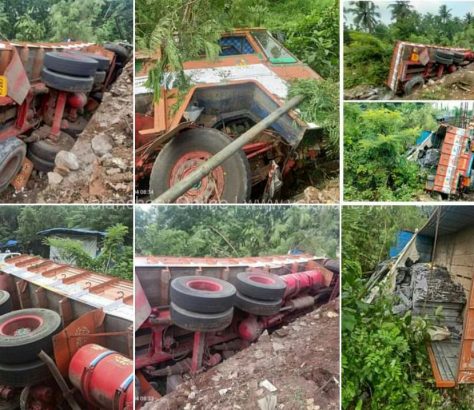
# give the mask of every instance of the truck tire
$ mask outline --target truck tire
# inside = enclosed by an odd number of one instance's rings
[[[94,85],[101,85],[105,82],[107,73],[104,71],[97,71],[94,76]]]
[[[45,54],[44,63],[44,67],[49,70],[62,74],[75,77],[83,77],[87,78],[94,75],[97,69],[99,64],[97,60],[83,55],[81,53],[61,52],[49,52]]]
[[[27,385],[33,385],[42,381],[44,381],[50,378],[51,374],[46,364],[38,359],[30,362],[17,364],[10,364],[0,363],[0,380],[2,384],[17,387],[23,387]]]
[[[407,95],[411,94],[411,93],[417,89],[421,88],[424,84],[424,80],[422,76],[418,75],[419,76],[415,76],[405,83],[404,88],[404,93]]]
[[[190,311],[200,313],[221,313],[229,310],[233,306],[236,289],[231,283],[216,278],[204,276],[186,276],[176,278],[171,282],[170,289],[170,301],[181,308]]]
[[[440,64],[450,65],[453,64],[453,56],[449,57],[439,56],[441,55],[436,54],[435,57],[435,61]]]
[[[130,52],[124,47],[118,44],[112,43],[106,43],[105,45],[104,43],[104,48],[109,51],[111,51],[115,53],[117,57],[117,60],[124,64],[125,63],[130,59]]]
[[[235,299],[235,307],[245,312],[258,316],[271,316],[279,313],[280,309],[282,305],[282,299],[274,301],[266,301],[253,299],[241,294],[242,293],[237,292]]]
[[[42,73],[42,79],[45,84],[49,87],[60,91],[73,92],[88,92],[92,90],[93,85],[94,81],[94,77],[84,77],[72,76],[58,73],[50,70],[46,68],[43,68]]]
[[[465,60],[465,54],[461,52],[454,52],[453,55],[453,59],[454,63],[458,64],[462,64]]]
[[[225,134],[219,130],[208,128],[196,128],[187,130],[176,136],[169,142],[165,146],[156,158],[150,177],[150,186],[152,199],[156,198],[189,173],[212,156],[227,146],[232,140]],[[251,190],[251,173],[249,163],[243,151],[239,150],[211,173],[212,179],[207,176],[198,184],[187,192],[178,201],[188,203],[199,202],[215,202],[238,203],[246,202],[249,198]]]
[[[42,172],[46,173],[54,170],[55,166],[55,163],[50,161],[45,160],[38,157],[34,154],[30,152],[29,152],[27,156],[32,162],[35,169]]]
[[[63,151],[69,151],[73,146],[75,142],[75,139],[65,132],[61,131],[57,141],[55,142],[49,139],[43,139],[29,144],[28,148],[30,152],[36,157],[43,160],[50,162],[54,164],[54,162],[58,152]]]
[[[233,307],[222,313],[205,314],[193,312],[182,308],[171,302],[170,305],[170,309],[171,319],[174,324],[184,329],[192,331],[202,331],[206,332],[211,331],[219,331],[224,329],[231,324],[233,316]]]
[[[0,192],[5,190],[21,169],[26,153],[26,145],[22,141],[15,137],[12,137],[0,142]]]
[[[77,51],[71,51],[71,53],[76,54],[82,55],[83,56],[94,60],[98,63],[97,67],[97,71],[107,71],[110,65],[110,61],[108,58],[98,54],[88,53]]]
[[[265,301],[276,301],[281,300],[284,295],[286,288],[286,283],[278,276],[273,274],[269,274],[245,272],[239,272],[236,277],[235,287],[239,293],[250,298]]]
[[[454,52],[441,49],[437,49],[436,51],[435,49],[435,57],[437,56],[446,59],[452,59],[455,53]]]
[[[56,312],[51,310],[38,308],[31,308],[11,312],[0,316],[0,359],[3,364],[15,364],[31,362],[37,359],[38,353],[42,350],[51,355],[53,349],[52,340],[53,335],[59,332],[61,328],[61,318]]]
[[[0,315],[3,315],[12,311],[12,303],[10,293],[4,290],[0,290]]]

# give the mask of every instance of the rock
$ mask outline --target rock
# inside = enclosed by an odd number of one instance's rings
[[[113,146],[112,146],[110,138],[102,134],[99,134],[93,138],[91,142],[92,148],[95,154],[100,157],[107,154],[112,150]]]
[[[55,165],[59,168],[73,170],[78,170],[79,168],[79,162],[76,156],[76,155],[71,152],[67,151],[60,151],[56,156],[55,161]]]
[[[231,390],[230,388],[223,388],[225,389],[221,389],[218,391],[220,396],[224,396],[227,392]]]
[[[330,311],[328,311],[327,314],[326,314],[328,318],[335,318],[339,316],[336,312]]]
[[[193,390],[190,394],[189,392],[188,399],[193,400],[196,396],[196,392],[194,391]]]
[[[56,166],[53,171],[59,174],[64,177],[65,176],[69,174],[70,170],[67,168],[60,167]]]
[[[271,382],[266,379],[262,381],[261,381],[259,385],[261,387],[262,387],[266,388],[269,392],[273,392],[277,391],[277,389]]]
[[[283,344],[277,342],[273,342],[272,345],[274,351],[277,352],[281,350],[284,350],[284,345],[281,345]]]
[[[256,359],[261,359],[265,357],[264,353],[259,349],[257,350],[256,350],[254,355]]]
[[[48,175],[48,183],[51,185],[57,185],[61,183],[63,179],[63,176],[55,172],[48,172],[47,177]]]
[[[106,171],[107,176],[108,175],[112,175],[110,176],[115,175],[121,173],[121,170],[118,168],[110,168],[106,169]]]
[[[273,395],[270,395],[258,400],[258,405],[260,410],[275,410],[277,406],[277,397]]]

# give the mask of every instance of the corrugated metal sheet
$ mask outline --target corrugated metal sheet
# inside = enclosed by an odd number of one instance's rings
[[[441,209],[439,229],[439,235],[445,235],[454,233],[466,228],[466,227],[474,225],[474,206],[442,206]],[[435,211],[431,216],[426,225],[420,230],[419,234],[431,237],[435,237],[437,216]]]

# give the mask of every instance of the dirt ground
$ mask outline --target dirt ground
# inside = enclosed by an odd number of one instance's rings
[[[300,410],[324,410],[339,409],[339,300],[337,299],[313,311],[276,331],[271,334],[264,333],[258,341],[217,366],[183,383],[172,393],[153,403],[146,404],[143,408],[149,410],[212,410],[251,409],[270,410],[277,409]]]
[[[50,182],[47,174],[34,170],[23,192],[16,193],[11,186],[2,195],[2,202],[7,203],[126,203],[132,202],[133,180],[133,110],[132,105],[133,83],[133,65],[130,63],[109,91],[105,93],[102,103],[94,114],[87,126],[77,139],[71,151],[76,157],[80,168],[72,172],[66,169],[65,175],[55,175],[61,181],[54,184]]]

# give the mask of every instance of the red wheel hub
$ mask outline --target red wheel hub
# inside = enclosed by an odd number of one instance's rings
[[[43,320],[41,317],[32,315],[25,315],[19,316],[6,321],[0,327],[0,334],[7,336],[19,336],[30,333],[39,327],[43,324]]]
[[[254,274],[252,275],[247,278],[251,281],[266,285],[270,285],[275,283],[275,280],[272,278],[267,276]]]
[[[186,283],[186,287],[187,286],[192,289],[196,290],[212,292],[217,292],[222,290],[223,289],[222,285],[211,280],[195,279],[197,280],[191,280]]]
[[[176,201],[181,203],[194,202],[203,202],[220,201],[224,190],[224,171],[222,167],[218,167],[196,184]],[[192,173],[201,165],[214,155],[205,151],[193,151],[183,155],[175,164],[171,171],[169,179],[169,186],[172,186]]]

